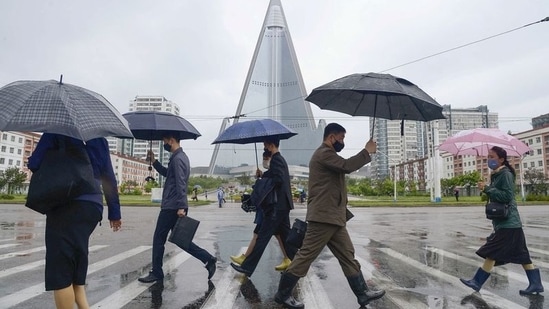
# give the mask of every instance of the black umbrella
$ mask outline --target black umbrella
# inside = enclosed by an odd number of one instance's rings
[[[407,120],[428,121],[445,118],[442,113],[442,106],[413,83],[405,79],[393,76],[389,74],[368,73],[366,74],[354,74],[338,79],[314,89],[306,99],[323,109],[341,112],[354,116],[368,116],[393,120]]]
[[[186,139],[196,139],[201,135],[193,125],[182,117],[167,112],[151,111],[136,111],[134,112],[129,112],[122,115],[128,122],[130,130],[136,139],[144,140],[148,140],[150,149],[152,152],[152,140],[162,140],[163,137],[167,135],[174,135],[181,140]],[[154,179],[150,174],[146,179],[147,181],[154,180]],[[150,165],[149,170],[152,174],[152,166]]]

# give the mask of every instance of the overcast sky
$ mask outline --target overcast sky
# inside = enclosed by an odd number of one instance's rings
[[[137,95],[162,95],[180,106],[182,116],[191,122],[203,134],[198,140],[182,142],[193,166],[208,165],[213,148],[210,144],[216,137],[223,117],[234,115],[269,2],[265,0],[208,0],[138,1],[2,0],[0,4],[0,86],[19,80],[39,80],[58,79],[63,74],[63,81],[93,90],[103,95],[122,113],[128,111],[129,102]],[[524,1],[499,0],[475,1],[446,0],[442,1],[409,0],[377,1],[354,0],[281,0],[307,91],[340,77],[354,73],[380,72],[423,57],[539,21],[549,16],[549,0]],[[488,105],[489,111],[499,113],[500,128],[505,131],[519,132],[531,129],[530,118],[549,113],[549,22],[543,22],[476,44],[386,72],[407,79],[416,84],[441,104],[450,104],[457,109]],[[338,122],[347,128],[346,148],[341,154],[347,157],[363,146],[368,136],[368,120],[364,117],[352,118],[336,112],[322,111],[312,104],[315,118]]]

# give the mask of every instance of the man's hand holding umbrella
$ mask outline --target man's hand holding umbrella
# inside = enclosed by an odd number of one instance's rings
[[[372,139],[371,139],[366,143],[365,148],[368,152],[369,154],[373,154],[377,152],[377,143]]]

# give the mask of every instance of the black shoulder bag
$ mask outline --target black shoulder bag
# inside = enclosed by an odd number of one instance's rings
[[[509,211],[509,204],[504,204],[502,203],[489,201],[486,205],[485,208],[486,218],[491,220],[496,219],[504,219],[508,217]]]
[[[45,214],[59,207],[68,205],[71,200],[80,195],[88,193],[101,193],[94,178],[92,165],[84,145],[73,145],[68,138],[57,138],[57,147],[47,150],[41,163],[39,169],[32,174],[27,197],[26,206],[40,213]]]

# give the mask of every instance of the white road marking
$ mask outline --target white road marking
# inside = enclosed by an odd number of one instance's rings
[[[44,282],[35,285],[19,291],[15,292],[10,295],[0,298],[0,308],[9,308],[39,295],[45,292],[44,286]],[[93,264],[89,265],[88,270],[88,275],[89,275],[97,271],[133,256],[151,248],[151,246],[140,246],[126,252],[116,255],[112,257]]]
[[[9,269],[1,270],[0,271],[0,278],[6,277],[20,272],[26,271],[45,265],[45,259],[42,259],[37,261],[14,267]],[[99,250],[103,248],[108,247],[107,245],[96,245],[89,248],[89,252],[91,252]]]
[[[8,248],[17,246],[20,244],[3,244],[5,245],[0,245],[0,249]]]
[[[471,289],[463,285],[462,286],[455,284],[458,282],[458,278],[445,273],[437,269],[430,267],[400,253],[389,248],[379,248],[377,249],[392,257],[400,260],[415,268],[428,274],[437,277],[450,283],[455,286],[455,288],[465,291],[467,293],[471,293]],[[502,306],[507,309],[526,309],[526,308],[490,292],[482,290],[482,296],[491,302],[496,304]]]
[[[107,297],[101,301],[91,306],[91,309],[116,309],[121,308],[127,304],[139,295],[148,289],[152,284],[145,284],[135,280]],[[183,251],[182,252],[171,258],[163,265],[168,273],[169,272],[177,268],[191,256],[187,253]]]
[[[244,275],[237,272],[229,265],[223,275],[222,279],[217,282],[215,290],[211,294],[201,308],[204,309],[232,309],[239,292],[241,283],[245,281],[242,280],[247,280]],[[240,252],[245,252],[246,247],[240,248]]]
[[[42,247],[39,247],[27,250],[16,252],[12,252],[0,255],[0,260],[19,256],[23,256],[38,252],[43,251],[46,249],[45,246],[40,246]]]

